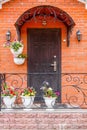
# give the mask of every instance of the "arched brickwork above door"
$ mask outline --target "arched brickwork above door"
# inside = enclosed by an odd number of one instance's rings
[[[70,42],[70,34],[72,30],[73,26],[74,28],[75,23],[71,17],[64,11],[56,7],[50,6],[44,5],[46,6],[38,6],[30,9],[23,13],[18,19],[15,24],[16,30],[17,30],[18,40],[22,39],[21,38],[21,27],[28,21],[34,20],[36,22],[42,22],[45,26],[46,22],[54,21],[53,22],[54,25],[55,23],[55,21],[59,21],[65,24],[65,25],[67,29],[67,46],[69,46]]]

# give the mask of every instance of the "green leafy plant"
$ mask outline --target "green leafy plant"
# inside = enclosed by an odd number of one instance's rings
[[[27,58],[27,55],[25,54],[20,54],[16,57],[19,58]]]
[[[59,96],[59,92],[58,91],[54,92],[52,88],[50,87],[44,90],[44,96],[47,97],[58,97]]]
[[[10,44],[10,48],[14,49],[14,51],[18,51],[19,48],[23,46],[22,42],[20,41],[15,41]]]
[[[25,88],[21,93],[22,96],[35,96],[36,94],[36,92],[34,88],[27,87],[29,88]]]
[[[43,85],[40,89],[42,90],[45,97],[58,97],[60,95],[59,91],[54,91],[50,86],[48,82],[44,81],[43,84]]]

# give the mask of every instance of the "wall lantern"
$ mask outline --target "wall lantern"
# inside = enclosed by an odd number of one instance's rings
[[[9,42],[11,39],[11,33],[9,29],[6,34],[6,40]]]
[[[43,20],[42,23],[42,25],[46,26],[47,25],[47,21],[45,20]]]
[[[77,38],[78,42],[80,42],[82,37],[82,35],[79,29],[76,33]]]

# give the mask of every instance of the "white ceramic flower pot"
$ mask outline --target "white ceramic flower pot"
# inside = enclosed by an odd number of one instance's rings
[[[44,97],[44,99],[45,103],[48,108],[53,108],[54,105],[56,100],[56,97]]]
[[[16,51],[12,48],[10,49],[12,54],[17,57],[17,56],[23,52],[24,45],[21,47]]]
[[[25,108],[31,108],[33,104],[34,100],[35,97],[33,96],[21,96],[22,100],[22,102]]]
[[[25,61],[25,58],[20,58],[14,57],[14,63],[18,65],[22,65]]]
[[[16,96],[11,97],[9,96],[5,96],[4,95],[3,100],[6,106],[6,108],[12,108],[12,107],[14,104],[16,97]]]

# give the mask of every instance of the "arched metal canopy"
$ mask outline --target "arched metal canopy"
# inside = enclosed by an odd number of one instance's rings
[[[72,28],[73,28],[75,24],[72,18],[64,11],[56,7],[50,6],[46,6],[46,5],[44,6],[38,6],[30,9],[23,13],[18,19],[15,24],[17,30],[18,40],[22,39],[21,38],[21,28],[28,20],[28,22],[32,20],[36,21],[34,22],[39,22],[43,23],[41,22],[46,21],[47,23],[51,21],[51,23],[52,21],[54,25],[56,21],[59,21],[64,23],[67,29],[67,46],[69,46],[70,40],[70,34],[72,30]]]

